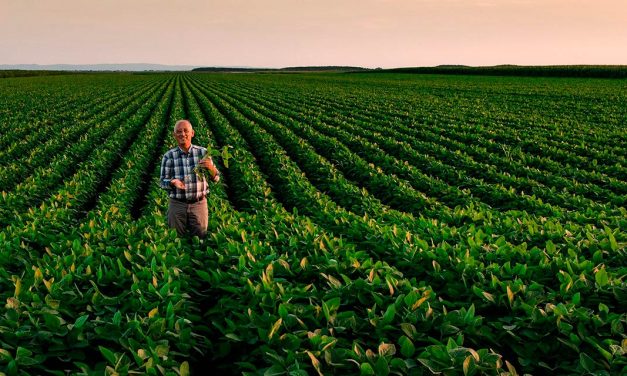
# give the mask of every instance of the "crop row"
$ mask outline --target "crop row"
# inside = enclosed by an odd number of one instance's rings
[[[270,80],[267,76],[199,75],[159,75],[146,77],[147,86],[135,86],[145,104],[133,111],[135,100],[119,105],[119,113],[132,113],[98,145],[91,139],[94,151],[40,204],[18,215],[0,234],[0,299],[7,302],[0,315],[0,368],[9,374],[32,373],[182,374],[209,371],[279,374],[345,373],[366,374],[453,372],[459,374],[537,372],[618,374],[625,368],[624,312],[624,233],[618,228],[571,223],[566,216],[542,219],[524,212],[494,210],[472,196],[428,174],[385,147],[393,145],[371,141],[365,118],[355,122],[341,113],[333,123],[326,96],[338,90],[314,84],[319,99],[305,104],[306,94],[295,88],[291,97],[263,90],[255,80]],[[212,184],[208,197],[210,234],[206,240],[180,238],[164,223],[168,196],[157,184],[161,155],[172,146],[171,127],[178,118],[190,118],[196,131],[195,144],[231,150],[231,160],[215,159],[224,176],[220,184]],[[291,86],[291,77],[272,77],[270,87]],[[317,83],[320,78],[309,75],[295,77]],[[312,119],[316,108],[325,110]],[[51,174],[62,173],[58,164]]]
[[[265,157],[262,155],[258,155],[257,157],[261,166],[267,166],[263,169],[266,170],[270,178],[271,183],[275,188],[279,189],[284,202],[286,202],[286,196],[289,195],[289,200],[296,200],[299,196],[302,201],[307,201],[309,206],[315,203],[316,197],[306,194],[304,190],[297,193],[291,194],[286,187],[289,187],[289,182],[282,182],[281,179],[289,180],[290,179],[297,180],[300,175],[299,173],[289,173],[289,170],[284,170],[287,164],[289,167],[289,162],[277,155],[273,155],[273,157]],[[262,132],[258,129],[255,131],[258,133],[254,133],[244,128],[240,128],[245,126],[246,122],[242,119],[237,117],[233,112],[228,110],[229,107],[218,99],[211,96],[211,100],[214,101],[217,106],[225,111],[225,115],[230,119],[232,123],[237,124],[238,128],[247,138],[251,137],[249,143],[255,145],[255,153],[264,153],[260,150],[266,150],[264,146],[261,146],[268,144],[273,145],[269,139],[264,138],[263,141],[260,139],[256,139],[256,137],[262,137],[258,135]],[[297,205],[300,214],[301,208],[305,214],[310,215],[314,218],[320,218],[325,215],[324,213],[314,214],[317,208],[308,208],[303,204]],[[565,260],[556,257],[550,261],[558,265]],[[318,210],[322,211],[328,210],[333,207],[327,204],[325,207]],[[459,280],[453,275],[449,275],[447,280]],[[269,146],[268,149],[274,151],[280,148],[276,146]],[[351,237],[351,233],[347,231],[343,231],[342,233],[350,238]],[[402,265],[402,261],[398,259],[398,252],[397,254],[396,265]],[[540,260],[530,260],[529,265],[534,265]],[[452,296],[460,297],[459,291],[454,291],[458,294],[450,294]],[[276,168],[280,171],[276,173],[272,172],[272,168]],[[331,226],[331,221],[327,220],[326,226]],[[442,267],[442,271],[447,270],[452,270],[447,268],[447,266]],[[342,217],[337,213],[335,213],[338,220]],[[351,240],[357,240],[358,236],[354,236]],[[553,249],[549,245],[548,249],[553,253]],[[368,243],[364,243],[362,238],[362,245]],[[505,274],[505,269],[501,273]],[[455,289],[451,287],[451,292]],[[273,162],[274,158],[278,160]],[[382,239],[377,239],[378,241],[382,241]],[[284,186],[284,189],[279,188]],[[507,268],[509,271],[509,264]],[[571,289],[569,286],[567,290]],[[484,291],[480,289],[477,291]],[[321,197],[318,194],[317,197]],[[495,275],[501,275],[500,273]],[[437,281],[437,278],[433,279]],[[547,282],[551,282],[548,279]],[[507,256],[511,256],[511,254]],[[273,167],[266,167],[271,166]]]
[[[415,104],[423,105],[425,112],[419,107],[413,107],[418,110],[404,113],[397,111],[395,116],[410,118],[415,116],[426,121],[442,119],[449,123],[454,123],[472,126],[489,123],[492,134],[508,137],[509,143],[525,142],[537,139],[571,155],[573,150],[579,155],[592,155],[597,156],[610,152],[625,156],[625,141],[619,137],[615,145],[608,146],[609,142],[621,134],[620,114],[626,113],[615,91],[621,90],[618,82],[609,83],[573,81],[560,82],[548,81],[547,90],[538,89],[538,85],[533,87],[522,85],[518,82],[510,87],[506,87],[507,82],[488,81],[480,83],[476,80],[469,79],[466,83],[442,87],[435,86],[422,88],[413,86],[408,88],[429,97],[426,101],[419,97],[407,95],[408,89],[402,85],[393,94],[386,88],[380,88],[386,94],[369,98],[374,105],[365,110],[376,108],[382,111],[383,116],[394,108],[404,109]],[[605,160],[610,166],[616,162],[612,159],[601,157],[599,162]],[[394,107],[388,106],[390,96],[397,100]],[[455,111],[441,111],[447,105],[454,106]],[[359,97],[354,95],[350,99],[355,104]],[[429,101],[435,97],[438,101]],[[602,123],[602,129],[596,126]]]
[[[350,116],[368,123],[383,123],[387,129],[392,130],[399,128],[409,129],[410,135],[415,136],[421,136],[422,132],[434,127],[450,137],[455,137],[459,134],[472,135],[472,140],[463,140],[473,145],[480,143],[484,143],[483,147],[488,148],[490,156],[501,156],[506,160],[512,160],[513,157],[524,156],[526,162],[541,169],[548,163],[555,175],[563,174],[565,169],[572,171],[574,178],[600,179],[605,186],[608,178],[593,172],[584,171],[562,163],[557,163],[550,159],[549,147],[537,155],[529,153],[523,153],[518,145],[528,139],[534,145],[539,145],[544,142],[535,135],[531,137],[521,134],[517,135],[510,129],[504,129],[497,134],[504,134],[504,143],[495,142],[496,133],[495,129],[499,128],[498,122],[494,122],[489,119],[477,124],[476,118],[472,121],[459,121],[451,118],[451,112],[443,112],[441,108],[429,109],[433,106],[428,102],[423,101],[419,104],[429,106],[416,112],[408,112],[406,108],[397,108],[406,101],[399,100],[391,107],[385,96],[376,97],[368,96],[372,101],[366,106],[340,93],[332,97],[328,96],[321,97],[314,94],[303,93],[308,102],[315,103],[315,108],[309,112],[319,113],[323,110],[325,114],[333,116],[348,112]],[[612,166],[616,164],[616,157],[610,159]],[[290,94],[278,97],[296,97]],[[373,101],[384,102],[374,106]],[[529,125],[525,130],[534,129]],[[353,110],[360,107],[360,111]],[[544,133],[543,137],[551,133]],[[419,116],[425,113],[429,115]]]
[[[11,155],[20,159],[33,146],[45,142],[47,134],[59,134],[66,126],[72,126],[74,122],[82,120],[115,104],[119,101],[128,99],[133,91],[142,91],[149,86],[153,86],[158,81],[142,81],[136,82],[131,85],[123,81],[114,86],[108,82],[105,90],[101,85],[94,87],[89,81],[80,80],[62,88],[59,84],[52,84],[49,92],[42,92],[40,87],[31,90],[28,95],[24,95],[22,90],[13,90],[3,98],[14,97],[6,106],[10,115],[4,118],[2,124],[8,129],[3,129],[0,139],[1,154],[0,158],[7,158]],[[118,85],[122,85],[124,89],[120,90]]]
[[[423,129],[412,129],[402,126],[378,125],[374,118],[367,121],[356,121],[350,116],[338,115],[334,116],[320,116],[325,121],[342,127],[354,125],[351,130],[367,136],[373,141],[388,137],[394,139],[407,141],[412,148],[451,166],[465,175],[478,178],[490,184],[501,184],[517,190],[526,192],[543,200],[572,210],[584,206],[589,207],[593,205],[588,198],[574,196],[569,192],[575,192],[580,195],[596,198],[600,203],[609,201],[618,206],[624,205],[624,198],[595,185],[574,183],[555,174],[547,174],[543,171],[530,169],[523,165],[529,155],[522,153],[516,154],[515,157],[503,158],[498,157],[494,149],[488,150],[477,145],[476,132],[467,128],[462,135],[454,135],[450,138],[441,135],[452,127],[444,125],[436,130]],[[505,145],[500,145],[500,149],[507,149]],[[417,160],[413,163],[419,164],[423,162]]]
[[[3,141],[9,145],[3,151],[0,157],[7,165],[24,161],[30,162],[40,160],[42,156],[50,156],[50,154],[38,154],[40,149],[48,148],[50,143],[58,143],[57,137],[47,139],[46,135],[53,134],[66,137],[69,143],[73,140],[72,135],[80,136],[84,132],[76,127],[105,113],[109,116],[115,113],[117,109],[123,108],[124,104],[132,100],[138,94],[157,84],[153,82],[143,85],[130,87],[125,90],[119,90],[114,94],[104,93],[105,98],[92,95],[83,94],[83,98],[90,98],[77,102],[73,101],[66,97],[64,103],[71,103],[73,108],[65,109],[59,109],[55,116],[46,116],[45,124],[40,124],[36,127],[34,132],[29,133],[20,127],[20,132],[6,132]],[[8,124],[16,124],[11,119]],[[76,129],[74,133],[69,129]],[[34,149],[33,145],[39,146]]]
[[[411,166],[401,161],[383,162],[391,158],[386,156],[374,145],[369,148],[367,143],[355,139],[344,132],[343,142],[351,147],[357,154],[342,156],[343,146],[337,144],[337,139],[317,136],[309,130],[309,135],[303,137],[311,142],[317,138],[321,140],[315,144],[330,160],[336,161],[337,165],[349,174],[355,170],[355,165],[362,154],[365,158],[372,157],[368,160],[380,166],[385,170],[389,170],[389,167],[395,168],[392,172],[404,178],[418,178],[409,180],[412,185],[421,187],[428,193],[444,199],[451,198],[455,199],[452,206],[460,204],[468,205],[474,201],[459,202],[461,191],[445,185],[429,177],[419,176],[407,167]],[[276,119],[280,118],[284,124],[292,124],[292,129],[296,132],[307,132],[308,127],[302,123],[297,123],[293,120],[274,112],[268,114]],[[508,234],[513,232],[511,220],[499,225],[493,222],[486,223],[486,227],[496,228],[495,232]],[[538,239],[540,246],[550,239],[554,241],[564,236],[564,230],[560,229],[556,236],[542,237]],[[444,212],[440,212],[433,215],[446,221],[458,223],[459,219],[451,218],[451,215]],[[356,176],[356,181],[361,181],[367,186],[371,187],[370,180],[365,177]],[[569,225],[568,230],[578,232],[582,231],[578,225]],[[411,210],[410,199],[399,200],[406,203],[405,210]],[[498,216],[507,219],[509,216],[498,213],[491,213],[490,217]],[[519,232],[523,233],[528,232],[528,226],[523,226]],[[382,134],[379,138],[379,145],[385,144],[380,140],[385,137]],[[385,185],[387,192],[395,185]],[[423,214],[429,216],[429,210],[422,210]],[[245,98],[250,103],[254,102],[253,98]],[[284,105],[281,111],[290,112]],[[399,141],[387,143],[393,145],[398,144]],[[317,122],[315,126],[318,129],[321,123]],[[411,157],[420,158],[420,155],[411,155]],[[530,222],[539,222],[531,217]],[[544,232],[551,230],[545,226]],[[523,239],[527,241],[532,239],[521,238]],[[350,152],[344,151],[345,155]],[[348,159],[352,162],[343,161]]]
[[[546,157],[537,157],[531,154],[523,153],[519,147],[511,148],[511,142],[504,144],[485,139],[495,139],[493,127],[487,129],[485,137],[478,136],[484,126],[461,124],[434,119],[429,125],[407,124],[398,120],[399,113],[385,115],[386,109],[373,109],[369,108],[352,114],[354,106],[346,103],[339,104],[337,99],[320,98],[310,94],[306,97],[310,105],[295,102],[292,96],[274,96],[291,102],[300,107],[300,111],[307,115],[312,122],[320,118],[327,122],[341,126],[348,123],[360,128],[372,129],[377,134],[390,135],[403,140],[413,140],[439,146],[435,151],[426,150],[448,159],[455,168],[463,167],[458,165],[458,160],[468,153],[471,157],[470,162],[478,166],[469,170],[470,174],[481,175],[496,168],[509,174],[513,173],[525,178],[534,179],[554,189],[559,196],[560,191],[574,191],[578,194],[594,198],[600,195],[604,201],[616,200],[616,205],[620,205],[625,199],[610,193],[608,198],[605,189],[600,186],[588,184],[583,185],[561,178],[565,167],[561,164],[557,167],[551,160],[551,172],[531,169],[522,162],[531,163],[535,160],[541,161],[539,168],[547,161]],[[610,179],[609,186],[620,190],[621,183]],[[536,188],[522,185],[519,189],[529,192]],[[501,173],[496,179],[504,177],[507,182],[507,175]],[[554,200],[549,193],[543,197]],[[489,161],[491,165],[484,165],[481,161]],[[477,162],[471,161],[473,157],[478,159]],[[373,116],[365,116],[370,112]],[[607,184],[603,180],[602,187]]]
[[[345,362],[350,359],[360,365],[359,361],[363,362],[362,368],[367,369],[373,366],[379,369],[385,369],[389,366],[388,362],[394,367],[400,370],[407,370],[407,365],[399,359],[392,359],[391,354],[380,352],[378,356],[373,355],[365,356],[365,350],[359,351],[358,349],[362,346],[357,343],[354,350],[346,351],[351,348],[351,343],[349,339],[340,334],[335,334],[333,328],[329,329],[324,327],[320,321],[322,317],[319,310],[316,315],[316,310],[320,309],[321,305],[332,311],[325,313],[326,318],[333,321],[338,309],[340,305],[340,300],[336,298],[332,299],[334,306],[328,306],[322,298],[321,302],[317,300],[315,292],[322,287],[311,287],[319,284],[315,282],[320,279],[313,276],[317,274],[300,276],[290,273],[289,282],[283,278],[278,291],[273,275],[266,274],[267,272],[274,273],[275,267],[271,264],[266,264],[261,270],[255,257],[257,252],[261,252],[265,256],[265,262],[267,263],[268,250],[264,248],[268,245],[260,244],[254,247],[247,248],[248,258],[243,259],[241,253],[237,254],[239,267],[239,271],[245,274],[246,277],[247,272],[256,272],[258,277],[261,277],[262,281],[259,287],[253,288],[249,281],[251,296],[249,298],[254,300],[241,305],[241,297],[235,300],[234,293],[241,295],[241,289],[228,284],[221,288],[230,292],[230,299],[222,300],[218,306],[211,311],[214,315],[218,312],[222,312],[224,308],[223,304],[228,303],[228,307],[235,314],[219,327],[225,331],[226,336],[231,342],[238,343],[242,346],[246,342],[250,345],[260,341],[272,343],[274,332],[278,331],[282,326],[282,316],[287,320],[284,326],[288,329],[294,325],[289,322],[296,320],[301,323],[302,327],[298,331],[291,335],[283,334],[280,342],[271,347],[280,346],[285,350],[277,352],[276,349],[269,354],[272,355],[273,370],[293,370],[298,367],[298,360],[304,356],[306,361],[308,356],[313,357],[311,361],[316,368],[320,367],[316,356],[320,357],[324,355],[328,362],[330,358],[337,358],[336,369],[349,368],[355,368],[349,363]],[[286,238],[281,227],[286,225],[281,223],[277,223],[278,218],[273,221],[273,228],[276,240],[289,241],[289,246],[294,252],[284,249],[287,260],[283,259],[283,255],[278,261],[282,268],[288,268],[289,273],[291,263],[296,268],[306,271],[310,269],[316,269],[321,272],[330,267],[335,270],[340,266],[336,263],[340,261],[344,267],[351,266],[343,272],[354,274],[356,273],[351,271],[356,268],[362,269],[359,264],[360,260],[364,262],[363,267],[370,277],[363,274],[355,281],[357,286],[367,289],[367,285],[361,284],[360,281],[365,281],[373,278],[373,268],[368,272],[369,268],[373,266],[374,261],[368,257],[367,253],[361,252],[356,254],[358,258],[356,260],[351,254],[352,246],[343,242],[337,243],[326,236],[321,237],[317,236],[312,238],[308,236],[303,240],[303,235],[308,235],[307,232],[317,232],[316,227],[311,224],[308,225],[300,231],[298,242],[293,242],[290,238]],[[307,242],[313,242],[314,249],[319,249],[325,253],[331,252],[335,253],[338,260],[329,265],[329,261],[334,261],[326,259],[323,255],[309,254],[310,258],[314,257],[315,262],[309,268],[308,258],[290,257],[292,255],[297,255],[296,251],[308,250]],[[385,283],[390,283],[392,275],[398,275],[398,273],[385,264],[376,263],[378,271],[374,281],[378,285],[383,284],[386,292],[390,287]],[[278,309],[279,315],[277,316],[277,307],[275,302],[278,294],[289,296],[295,292],[301,295],[305,291],[309,297],[301,303],[296,299],[291,298],[288,303],[279,305]],[[342,315],[348,323],[359,323],[359,328],[355,328],[357,332],[365,335],[369,330],[367,325],[364,327],[358,318],[358,314],[364,312],[346,312]],[[224,273],[219,274],[211,273],[211,275],[200,274],[217,286],[222,286],[225,281],[225,277]],[[270,328],[269,332],[265,331],[258,333],[252,332],[241,332],[246,328],[252,325],[257,326],[264,326]],[[310,347],[302,340],[307,337],[311,339],[314,347],[310,350],[305,351],[306,355],[300,351],[296,351],[301,344],[307,348]],[[390,302],[391,297],[387,297],[380,292],[373,295],[370,299],[374,298],[382,304],[386,301]],[[257,307],[256,302],[260,302],[264,311],[263,314],[251,313],[250,307]],[[322,284],[329,284],[329,281],[336,284],[343,284],[334,277],[326,277],[326,279],[321,279]],[[397,288],[403,290],[412,286],[406,282],[401,281],[397,283]],[[253,234],[250,234],[251,228],[249,227],[241,236],[243,240]],[[390,320],[392,316],[390,312],[395,309],[387,305],[387,316],[386,320]],[[408,338],[404,338],[400,340],[409,348],[413,346]],[[413,294],[407,301],[417,301],[417,294]],[[378,341],[383,337],[379,337],[368,341],[378,345]],[[481,361],[487,361],[491,357],[486,353]],[[317,307],[316,309],[310,305],[313,301],[318,301]],[[378,272],[385,274],[389,274],[389,277],[379,277]],[[251,367],[255,364],[243,363],[243,366]],[[238,283],[242,283],[242,276],[238,276]],[[380,324],[382,328],[378,330],[376,334],[383,329],[385,324]],[[372,336],[370,335],[361,338],[362,341]],[[459,350],[459,346],[456,344],[451,346]],[[244,323],[238,323],[237,320],[244,320]],[[303,328],[311,329],[307,333]],[[266,235],[265,238],[274,238],[274,237]],[[262,351],[268,346],[261,346]],[[337,330],[346,331],[344,327]],[[269,336],[266,340],[263,333]],[[231,272],[229,278],[234,278]],[[357,303],[357,310],[359,305],[364,303]],[[347,307],[352,305],[349,301]],[[321,276],[327,276],[323,272]],[[368,299],[366,295],[362,299]],[[333,338],[334,334],[339,338]],[[295,313],[290,315],[291,310]],[[382,310],[381,315],[386,312]],[[301,233],[305,229],[305,234]],[[212,279],[217,277],[217,281]],[[244,312],[248,308],[248,313]],[[406,354],[410,354],[409,349]],[[269,313],[273,316],[268,317]],[[254,350],[255,353],[260,350]],[[263,264],[264,260],[260,260]]]
[[[156,99],[160,97],[165,89],[164,85],[160,88],[156,87],[145,93],[134,97],[132,101],[124,102],[124,107],[114,109],[115,113],[106,112],[97,118],[68,128],[67,134],[74,134],[81,139],[69,144],[46,144],[36,150],[44,150],[44,154],[36,153],[49,158],[43,161],[33,161],[31,175],[25,171],[18,173],[28,165],[26,161],[16,162],[14,169],[7,169],[11,174],[6,181],[16,185],[3,194],[0,204],[0,210],[3,214],[2,224],[5,225],[13,221],[18,221],[21,214],[30,207],[36,206],[53,192],[58,185],[81,169],[81,164],[76,161],[90,160],[89,156],[100,149],[94,145],[106,146],[102,143],[113,134],[126,131],[124,124],[139,112],[144,113],[150,110],[150,107],[145,108],[143,112],[139,111],[146,101],[150,103],[156,103]],[[65,152],[55,155],[45,147],[49,145],[53,148],[63,148]],[[63,136],[59,136],[61,142],[66,141]]]
[[[3,338],[2,347],[10,358],[9,371],[28,366],[32,371],[64,368],[71,364],[84,371],[98,364],[84,364],[98,352],[99,356],[116,364],[115,354],[107,348],[107,343],[135,345],[138,339],[146,341],[153,338],[137,332],[145,323],[137,320],[138,304],[145,303],[140,299],[127,299],[126,294],[116,295],[117,290],[140,277],[130,278],[130,271],[117,256],[123,257],[133,251],[146,249],[144,244],[133,243],[137,248],[128,250],[124,253],[110,241],[118,237],[127,241],[118,231],[127,227],[119,223],[122,205],[110,205],[112,200],[127,199],[130,191],[123,183],[132,183],[144,166],[146,153],[162,136],[164,118],[169,102],[165,101],[159,106],[160,111],[152,112],[155,107],[151,106],[139,111],[107,139],[102,150],[98,150],[81,168],[80,173],[65,183],[65,187],[39,207],[23,217],[22,222],[5,228],[2,233],[2,281],[13,281],[14,286],[2,288],[10,297],[2,296],[9,302],[2,327],[9,331]],[[137,258],[139,275],[149,281],[144,287],[152,284],[153,279],[146,277],[145,264]],[[90,201],[95,199],[94,195],[100,195],[102,201],[97,211],[89,210]],[[82,208],[88,212],[82,224],[76,222]],[[162,354],[150,353],[144,357],[136,355],[144,359],[161,359]],[[162,297],[147,292],[153,301],[160,302]],[[162,336],[156,324],[152,329],[153,335]],[[115,161],[120,157],[119,150],[126,150],[125,159]],[[112,172],[116,165],[124,166],[117,175]],[[110,190],[102,195],[100,187],[110,185]],[[67,232],[86,231],[76,238]],[[142,142],[132,142],[135,137],[141,138]],[[171,83],[167,93],[174,93]],[[94,342],[102,345],[95,349]],[[28,239],[27,244],[20,239]],[[119,311],[112,307],[122,307]]]
[[[562,243],[564,247],[573,247],[575,246],[568,237],[573,235],[570,231],[576,232],[575,238],[586,237],[590,238],[589,232],[596,233],[589,228],[581,228],[577,225],[567,224],[565,228],[556,221],[553,226],[549,226],[549,222],[542,223],[538,222],[532,218],[527,218],[519,217],[518,223],[510,218],[505,217],[496,222],[496,218],[488,212],[485,216],[484,221],[485,227],[480,227],[487,233],[503,234],[507,237],[515,236],[517,232],[522,236],[523,241],[528,241],[535,238],[539,246],[543,246],[546,241],[551,241]],[[326,141],[329,149],[341,149],[336,143],[335,146],[332,139]],[[295,129],[304,129],[307,127],[302,124],[298,124]],[[598,235],[601,239],[605,238],[605,234],[601,231]],[[451,220],[445,213],[441,212],[442,217]],[[597,246],[593,245],[590,249],[592,254]],[[518,231],[513,231],[514,227],[519,227]],[[537,232],[531,230],[535,227],[538,228]],[[336,156],[336,160],[341,160],[341,157]],[[584,244],[579,243],[576,247],[580,247]],[[618,260],[612,256],[610,260]],[[355,158],[353,158],[351,163],[355,163]],[[530,234],[533,238],[527,238]],[[345,162],[344,166],[349,164]],[[481,213],[475,213],[476,216]],[[325,142],[321,142],[322,146]],[[524,220],[521,223],[520,219]]]

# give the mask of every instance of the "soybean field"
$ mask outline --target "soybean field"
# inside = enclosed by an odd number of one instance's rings
[[[340,74],[101,73],[0,79],[0,374],[13,375],[237,374],[258,375],[464,375],[571,374],[618,375],[627,373],[627,83],[624,79],[496,77],[395,74]],[[162,154],[176,144],[171,132],[177,119],[189,119],[195,128],[194,144],[222,152],[215,160],[223,176],[209,193],[209,236],[205,239],[180,237],[166,224],[167,193],[158,186]]]

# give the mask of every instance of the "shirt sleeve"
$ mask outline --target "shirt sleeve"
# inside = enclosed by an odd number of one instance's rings
[[[173,160],[170,158],[168,158],[167,154],[163,156],[161,165],[160,176],[160,187],[167,190],[171,190],[173,188],[170,184],[171,178],[172,180]]]

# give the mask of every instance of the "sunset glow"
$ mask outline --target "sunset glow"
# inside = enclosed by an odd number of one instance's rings
[[[627,64],[627,3],[623,0],[365,0],[248,0],[212,1],[190,0],[106,0],[95,2],[72,0],[43,1],[33,0],[0,0],[0,64],[43,64],[152,63],[206,66],[239,66],[272,67],[315,65],[346,65],[370,67],[429,66],[443,64],[487,65],[506,64],[531,65],[576,64]]]

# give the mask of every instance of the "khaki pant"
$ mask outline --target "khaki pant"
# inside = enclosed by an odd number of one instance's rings
[[[170,198],[169,203],[167,216],[168,220],[168,225],[172,228],[176,229],[177,233],[181,236],[188,234],[192,236],[196,235],[201,238],[206,237],[208,222],[208,214],[207,201],[206,199],[193,203],[188,204],[184,202],[178,201]]]

